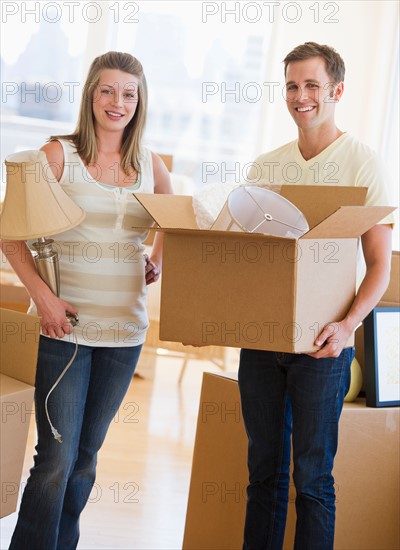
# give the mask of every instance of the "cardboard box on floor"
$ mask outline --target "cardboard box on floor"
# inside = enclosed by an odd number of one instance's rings
[[[205,373],[203,379],[183,546],[183,550],[242,550],[248,476],[247,467],[247,438],[242,420],[237,375]],[[337,514],[335,541],[335,550],[396,550],[400,548],[399,505],[399,408],[371,409],[365,407],[365,399],[352,403],[345,403],[341,419],[339,434],[339,448],[334,468]],[[293,549],[295,526],[295,489],[291,481],[284,550]]]
[[[20,487],[23,464],[30,421],[32,414],[35,376],[39,337],[39,318],[22,313],[0,308],[1,346],[0,382],[1,421],[0,430],[0,483],[1,489],[0,518],[10,514],[16,510]]]
[[[356,285],[356,262],[358,237],[392,211],[392,207],[363,207],[367,188],[284,185],[280,193],[301,210],[309,223],[310,230],[298,240],[252,233],[206,230],[199,230],[192,205],[192,198],[187,196],[134,194],[160,230],[165,231],[160,323],[160,339],[199,345],[217,345],[299,353],[315,350],[314,340],[324,325],[343,318],[354,298]]]

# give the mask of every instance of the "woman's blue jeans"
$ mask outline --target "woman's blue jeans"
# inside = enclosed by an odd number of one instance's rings
[[[292,438],[294,471],[293,479],[296,490],[296,508],[297,518],[294,550],[333,550],[335,519],[335,493],[332,472],[338,439],[338,423],[344,399],[350,385],[350,367],[354,354],[354,348],[345,348],[338,358],[316,359],[304,354],[299,355],[242,349],[239,370],[239,383],[244,421],[249,440],[248,451],[249,484],[243,550],[281,550],[283,546],[289,493],[291,443]]]
[[[62,437],[62,444],[54,439],[45,411],[45,399],[48,392],[74,353],[75,344],[41,336],[36,377],[35,404],[38,439],[34,464],[23,495],[17,523],[9,550],[71,550],[76,548],[79,537],[79,517],[88,499],[95,480],[97,453],[105,438],[108,428],[120,405],[131,381],[142,346],[119,348],[105,347],[101,348],[79,345],[77,356],[66,374],[50,396],[48,404],[50,419]]]

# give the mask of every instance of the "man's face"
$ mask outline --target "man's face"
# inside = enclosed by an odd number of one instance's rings
[[[291,62],[288,64],[286,74],[286,100],[288,109],[297,126],[304,130],[318,128],[322,126],[334,124],[334,112],[336,103],[340,98],[343,92],[343,83],[334,83],[326,70],[325,61],[322,57],[316,56],[306,60]]]

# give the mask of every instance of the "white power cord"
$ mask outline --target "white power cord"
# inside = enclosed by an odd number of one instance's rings
[[[72,364],[77,354],[78,350],[78,342],[76,334],[73,332],[75,339],[75,350],[73,356],[55,382],[49,391],[45,400],[45,409],[48,421],[52,432],[55,439],[60,443],[62,443],[61,435],[51,422],[48,410],[48,400],[50,396],[53,391],[57,386],[64,376],[69,368]]]

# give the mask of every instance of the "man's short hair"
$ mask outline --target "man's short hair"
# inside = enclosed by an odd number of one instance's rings
[[[286,77],[287,66],[291,62],[305,60],[317,56],[322,57],[325,61],[326,69],[328,74],[334,82],[338,83],[344,80],[345,72],[345,67],[344,62],[340,55],[332,47],[325,45],[321,45],[314,42],[307,42],[298,46],[288,53],[284,60],[284,73]]]

